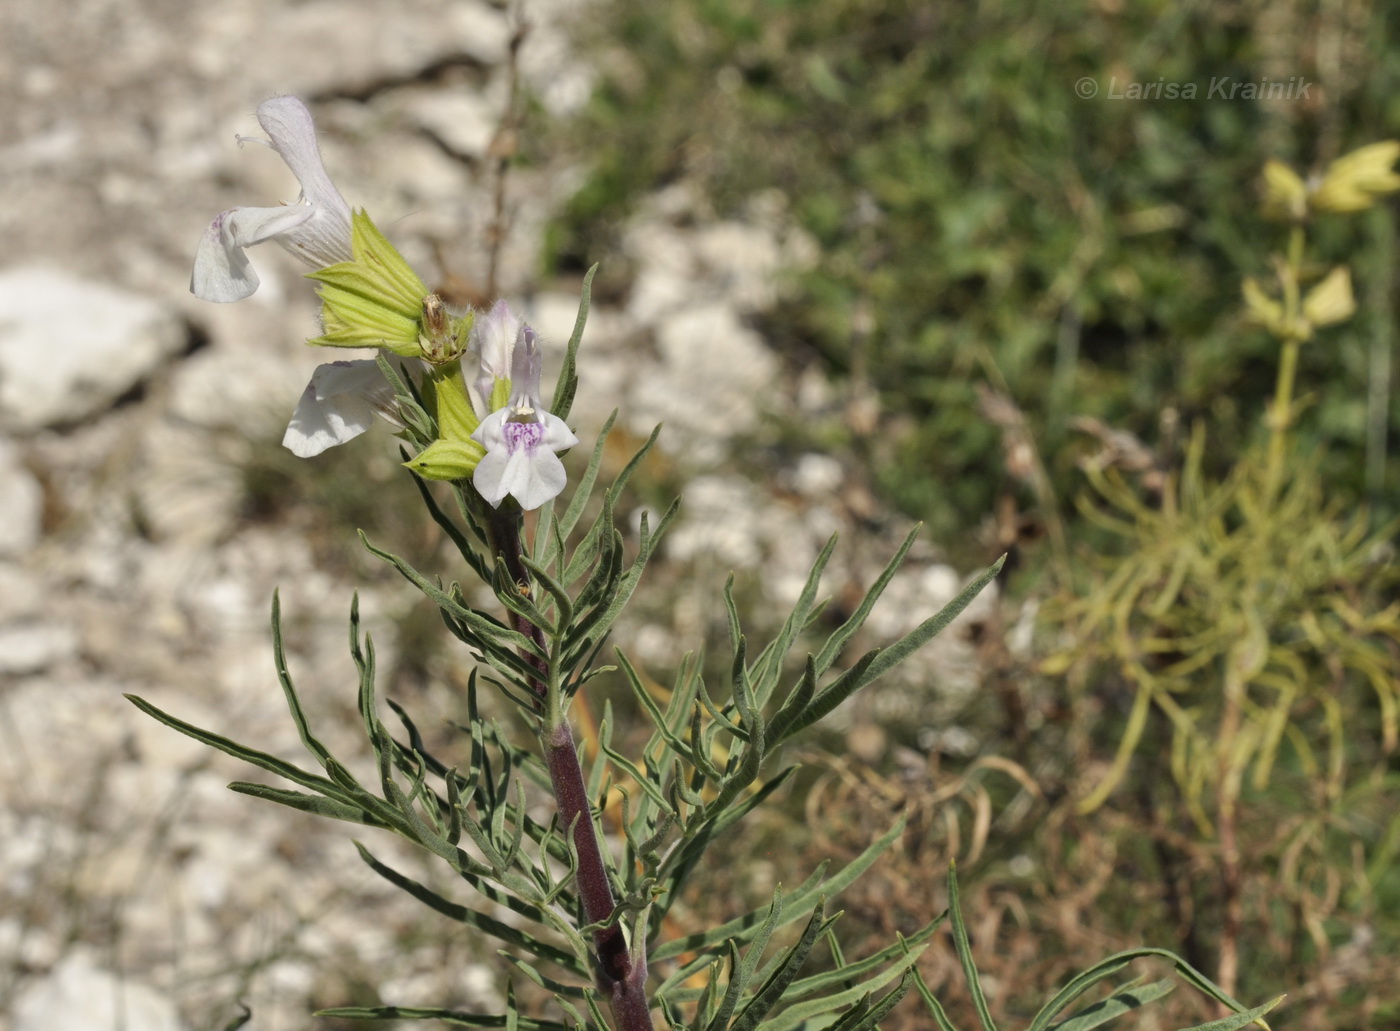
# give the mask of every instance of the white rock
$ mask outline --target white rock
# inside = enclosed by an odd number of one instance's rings
[[[500,113],[488,99],[478,94],[462,90],[447,93],[441,92],[427,93],[414,97],[407,107],[407,114],[418,126],[433,134],[458,155],[480,158],[485,156],[500,121]]]
[[[45,590],[41,580],[30,571],[15,563],[0,562],[0,620],[9,620],[32,615],[41,609]]]
[[[700,260],[727,296],[742,309],[750,311],[770,307],[777,299],[776,280],[784,265],[784,254],[773,234],[758,226],[726,220],[696,231],[694,242]]]
[[[791,488],[802,494],[815,498],[828,497],[839,488],[844,479],[844,472],[840,462],[831,456],[817,453],[807,453],[800,457],[784,478]]]
[[[667,313],[685,304],[696,296],[696,268],[690,234],[658,220],[639,220],[627,229],[623,242],[623,250],[635,264],[637,273],[632,285],[626,313],[639,324],[653,324]]]
[[[13,1012],[13,1031],[171,1031],[180,1031],[183,1027],[174,1005],[167,997],[148,986],[119,976],[99,966],[86,949],[79,948],[70,953],[44,978],[30,985],[20,993]]]
[[[7,917],[0,920],[0,954],[11,958],[23,967],[47,967],[55,963],[62,949],[56,929]]]
[[[27,553],[37,544],[42,534],[43,493],[37,479],[21,464],[16,448],[11,442],[0,438],[0,556],[17,556]]]
[[[72,628],[66,625],[33,621],[0,627],[0,674],[21,675],[42,671],[76,654],[78,644],[77,637]]]
[[[102,411],[184,346],[185,334],[178,316],[153,300],[51,269],[17,268],[0,272],[0,425],[13,430],[30,431],[47,426],[76,423]]]
[[[466,56],[476,63],[492,65],[504,58],[510,33],[505,14],[482,2],[439,3],[429,0],[397,4],[390,14],[372,0],[310,0],[304,3],[196,5],[199,12],[191,29],[193,51],[189,58],[206,77],[243,78],[248,97],[280,91],[308,95],[362,87],[383,80],[409,76],[438,61]]]
[[[754,428],[767,404],[763,395],[776,378],[778,363],[756,332],[743,325],[731,308],[720,304],[705,304],[687,308],[666,317],[657,330],[657,342],[664,364],[656,375],[638,379],[628,418],[639,432],[664,420],[667,428],[662,440],[668,448],[686,450],[699,462],[713,461],[722,455],[729,440]]]
[[[712,560],[722,568],[754,568],[762,558],[759,532],[762,527],[762,503],[752,484],[743,478],[732,476],[702,476],[691,480],[685,491],[682,520],[666,535],[665,545],[668,556],[675,561],[693,561],[700,558]]]

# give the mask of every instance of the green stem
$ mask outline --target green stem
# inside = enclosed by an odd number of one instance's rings
[[[1300,329],[1302,316],[1299,280],[1303,263],[1305,239],[1302,226],[1295,226],[1291,231],[1286,262],[1279,271],[1283,290],[1284,320],[1288,335],[1283,338],[1274,399],[1268,419],[1270,435],[1266,471],[1266,498],[1272,504],[1281,485],[1288,433],[1292,423],[1293,398],[1299,352],[1303,340]]]
[[[1298,339],[1290,337],[1283,342],[1273,408],[1269,418],[1270,436],[1267,466],[1267,496],[1270,501],[1275,499],[1281,483],[1287,438],[1292,420],[1293,389],[1296,377],[1297,362],[1301,343]]]

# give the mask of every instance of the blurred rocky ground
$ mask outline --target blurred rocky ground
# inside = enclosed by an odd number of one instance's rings
[[[249,772],[141,716],[121,695],[135,692],[177,715],[295,759],[300,751],[273,674],[266,613],[280,588],[295,676],[332,749],[359,757],[344,619],[355,588],[386,667],[393,664],[413,590],[386,577],[363,582],[352,563],[325,563],[314,510],[250,515],[248,467],[275,445],[318,355],[301,344],[315,329],[315,298],[299,267],[274,247],[254,250],[263,285],[249,301],[217,307],[187,294],[193,244],[212,215],[229,206],[295,199],[295,183],[272,151],[234,141],[259,132],[251,113],[265,96],[293,92],[312,103],[327,164],[350,203],[366,208],[425,276],[482,288],[496,181],[489,157],[513,79],[550,114],[563,117],[587,100],[591,70],[569,45],[568,0],[527,0],[525,42],[512,66],[513,12],[476,0],[225,0],[219,4],[164,0],[10,0],[0,7],[0,667],[0,1027],[18,1031],[171,1031],[223,1027],[246,1003],[259,1030],[310,1027],[310,1006],[375,1001],[485,1008],[501,998],[491,954],[381,882],[354,854],[350,831],[229,793],[224,784]],[[637,273],[626,296],[598,304],[589,323],[575,424],[585,442],[614,408],[634,444],[661,420],[667,482],[686,482],[686,513],[620,642],[662,669],[716,624],[715,597],[727,569],[748,570],[753,598],[790,602],[827,535],[859,526],[829,577],[838,600],[869,580],[904,528],[871,514],[857,474],[827,454],[794,455],[777,474],[741,450],[762,447],[771,420],[829,417],[842,402],[819,376],[789,369],[750,326],[812,246],[786,223],[782,196],[756,196],[744,221],[714,221],[680,183],[638,211],[626,235],[627,258]],[[542,227],[582,179],[577,162],[560,156],[512,169],[503,195],[511,226],[496,268],[499,287],[554,344],[568,339],[580,283],[539,278]],[[877,615],[880,635],[911,626],[958,589],[959,575],[924,548]],[[977,681],[969,647],[950,634],[908,683],[938,671],[942,690],[967,690]],[[394,443],[379,431],[350,445],[367,462],[391,462]],[[364,833],[378,853],[414,869],[406,849]]]

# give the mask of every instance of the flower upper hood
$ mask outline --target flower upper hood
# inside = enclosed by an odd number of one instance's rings
[[[241,299],[255,292],[260,280],[244,254],[244,248],[272,239],[316,270],[352,259],[350,208],[325,171],[318,147],[312,118],[304,103],[294,96],[281,96],[266,101],[257,109],[257,118],[270,140],[240,137],[240,144],[248,139],[269,144],[282,158],[300,182],[301,193],[297,203],[272,207],[236,207],[220,213],[207,228],[198,245],[191,283],[191,292],[205,300],[227,302]]]

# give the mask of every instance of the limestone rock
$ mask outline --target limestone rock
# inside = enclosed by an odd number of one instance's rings
[[[80,422],[102,411],[184,347],[186,336],[181,320],[169,309],[150,299],[51,269],[28,267],[0,271],[0,424],[9,430],[25,431]]]
[[[21,464],[17,450],[11,442],[0,437],[0,556],[18,556],[30,551],[39,541],[42,531],[43,495],[37,479]]]
[[[119,1031],[124,1028],[145,1031],[182,1031],[183,1027],[170,1000],[149,986],[125,979],[98,965],[86,949],[78,949],[69,954],[45,978],[30,985],[17,1000],[13,1016],[13,1031]]]

